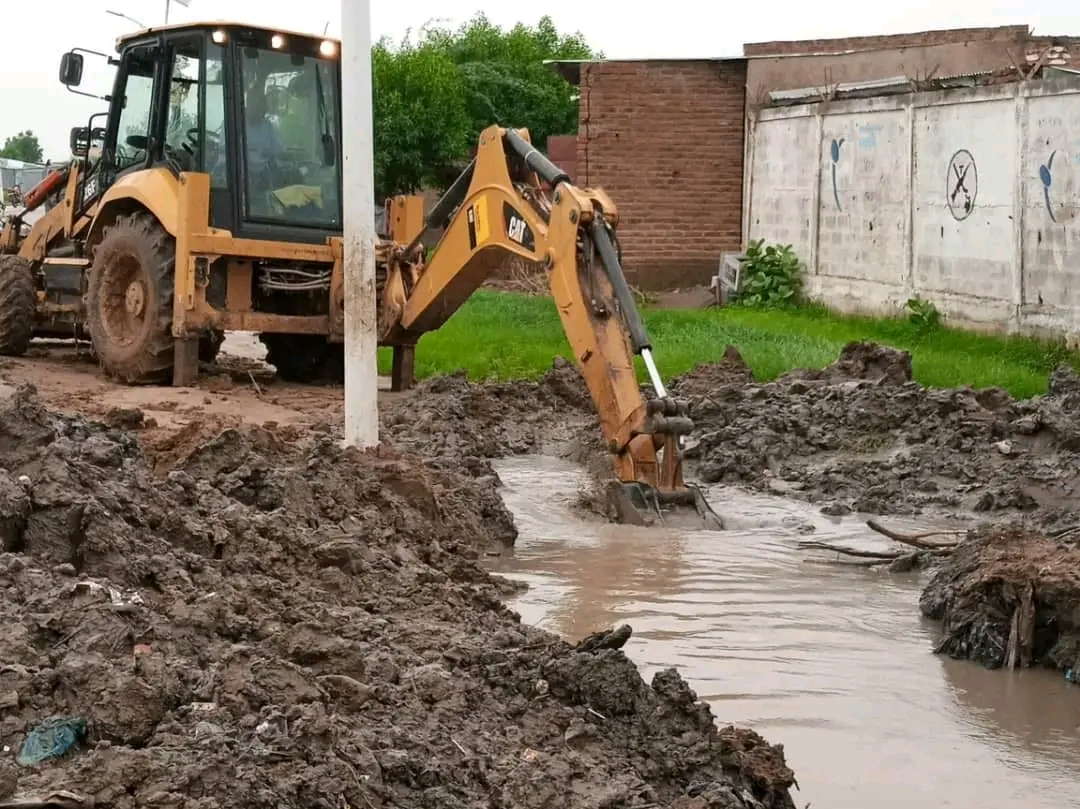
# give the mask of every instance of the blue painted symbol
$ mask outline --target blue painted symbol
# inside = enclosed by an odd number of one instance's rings
[[[842,210],[839,198],[837,184],[837,165],[840,155],[840,149],[845,139],[841,137],[839,140],[833,139],[831,143],[832,175],[832,187],[834,195],[834,200],[839,211]]]
[[[1052,221],[1056,223],[1056,218],[1053,211],[1050,196],[1050,190],[1052,182],[1052,166],[1056,151],[1055,149],[1050,155],[1046,164],[1039,167],[1039,176],[1044,188],[1044,199],[1046,207]]]

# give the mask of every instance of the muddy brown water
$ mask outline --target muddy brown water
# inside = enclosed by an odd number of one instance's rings
[[[504,483],[503,497],[519,524],[517,547],[491,562],[492,570],[530,584],[529,590],[509,603],[526,621],[575,639],[612,624],[630,623],[635,635],[624,649],[648,677],[673,664],[712,708],[719,722],[753,727],[771,741],[782,743],[802,789],[793,792],[797,806],[815,809],[895,809],[979,806],[983,809],[1055,808],[1080,802],[1080,690],[1056,673],[991,671],[932,655],[936,626],[922,619],[916,606],[923,579],[917,574],[896,574],[823,564],[795,546],[812,524],[812,538],[873,549],[883,546],[858,517],[830,518],[796,502],[712,488],[708,497],[730,526],[724,534],[654,530],[583,522],[568,507],[583,477],[578,467],[556,459],[528,457],[503,460],[495,466]]]

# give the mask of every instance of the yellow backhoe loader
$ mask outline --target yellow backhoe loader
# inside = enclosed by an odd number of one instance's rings
[[[117,42],[117,58],[76,48],[63,56],[59,79],[75,93],[83,80],[84,54],[100,56],[118,68],[107,110],[71,132],[72,161],[27,194],[27,211],[46,204],[47,212],[27,231],[18,214],[0,232],[0,354],[21,355],[36,335],[87,337],[105,373],[127,383],[193,384],[201,361],[213,360],[227,331],[257,331],[279,376],[292,382],[344,377],[344,332],[340,69],[337,40],[237,24],[208,23],[168,26],[127,35]],[[481,132],[476,156],[425,218],[421,197],[395,197],[388,206],[387,237],[376,245],[379,345],[393,346],[393,387],[410,386],[415,345],[423,333],[438,329],[507,259],[518,257],[545,267],[560,318],[599,415],[601,430],[613,457],[617,518],[640,524],[690,507],[710,529],[723,526],[698,489],[683,480],[681,442],[692,427],[685,404],[668,396],[653,358],[649,339],[621,268],[616,235],[618,216],[614,203],[600,190],[579,188],[531,144],[527,131],[493,126]],[[656,398],[645,399],[635,373],[634,354],[641,356]],[[444,229],[429,260],[422,246],[426,233]]]

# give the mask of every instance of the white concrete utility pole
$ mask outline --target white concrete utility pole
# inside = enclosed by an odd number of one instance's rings
[[[342,0],[342,41],[341,56],[343,125],[344,304],[345,379],[344,383],[345,445],[367,449],[379,444],[375,250],[375,232],[370,0]]]
[[[169,22],[170,8],[170,3],[173,2],[186,8],[190,7],[191,0],[165,0],[165,21],[166,26]]]

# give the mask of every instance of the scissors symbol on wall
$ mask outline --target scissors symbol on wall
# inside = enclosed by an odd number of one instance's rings
[[[966,219],[972,212],[977,194],[977,170],[974,159],[969,151],[962,149],[954,154],[950,161],[947,180],[947,203],[952,216],[959,221]]]

